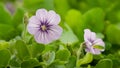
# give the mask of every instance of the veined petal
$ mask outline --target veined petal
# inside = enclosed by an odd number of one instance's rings
[[[94,49],[94,54],[95,54],[98,55],[96,54],[101,54],[101,51],[97,49]]]
[[[29,20],[29,24],[34,25],[32,26],[36,25],[36,26],[41,24],[39,20],[39,18],[38,20],[36,16],[32,16]]]
[[[93,45],[99,45],[105,47],[105,44],[102,39],[96,39],[93,43]],[[103,51],[104,51],[104,49],[100,50]]]
[[[101,54],[101,51],[96,49],[93,49],[92,47],[90,48],[86,48],[85,51],[88,52],[92,53],[93,54]]]
[[[50,39],[51,40],[56,40],[61,36],[62,32],[62,28],[59,26],[55,25],[50,27],[52,28],[49,30],[48,31],[48,36]]]
[[[85,29],[84,31],[85,35],[84,33],[84,39],[87,43],[89,41],[90,42],[94,41],[96,38],[96,34],[95,33],[90,31],[89,29]]]
[[[47,19],[50,25],[51,24],[55,25],[59,24],[59,23],[61,19],[59,15],[57,14],[52,10],[50,10],[47,15]]]
[[[98,45],[105,46],[105,45],[102,39],[96,39],[93,43],[94,45]]]
[[[33,35],[37,33],[39,30],[39,28],[30,26],[29,24],[27,27],[28,32]]]
[[[44,33],[40,31],[38,31],[35,35],[35,40],[39,43],[45,43],[44,37]]]
[[[47,18],[47,13],[48,13],[46,9],[38,9],[36,12],[36,16],[39,20],[40,21],[45,22]]]
[[[27,26],[27,29],[29,33],[34,35],[39,29],[39,25],[40,25],[39,21],[37,20],[35,16],[32,16],[29,20],[29,22]]]

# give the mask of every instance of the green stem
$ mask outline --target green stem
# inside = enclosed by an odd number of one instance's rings
[[[23,30],[22,38],[26,43],[26,37],[27,31],[26,27],[28,22],[28,13],[25,13],[23,20],[23,27],[24,25]]]
[[[76,68],[80,68],[79,67],[77,64],[82,53],[84,43],[81,43],[79,48],[77,52],[77,57]]]

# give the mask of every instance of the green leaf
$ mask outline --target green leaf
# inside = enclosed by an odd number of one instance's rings
[[[64,49],[65,50],[60,50],[56,52],[56,59],[59,59],[61,61],[67,61],[68,60],[70,56],[70,52],[68,50]]]
[[[112,60],[108,59],[103,59],[101,60],[97,63],[97,64],[95,68],[112,68],[112,64],[113,66]]]
[[[48,52],[47,52],[44,54],[43,55],[44,62],[48,65],[49,65],[54,61],[55,57],[55,52],[54,51],[50,51]]]
[[[93,55],[91,53],[87,52],[86,54],[82,59],[78,60],[76,65],[79,67],[80,65],[87,64],[91,62],[92,62],[93,58]]]
[[[34,67],[39,65],[39,61],[35,59],[28,59],[30,60],[23,61],[21,64],[21,68],[34,68]]]
[[[40,8],[44,8],[43,7],[44,2],[43,4],[44,0],[33,0],[35,1],[31,0],[24,0],[23,3],[24,7],[30,10],[31,9],[32,10],[36,10]]]
[[[69,10],[65,18],[66,23],[71,27],[73,31],[77,36],[80,41],[83,41],[83,34],[84,24],[81,12],[77,10],[73,9]]]
[[[19,58],[13,57],[12,57],[9,63],[10,67],[10,68],[13,67],[17,68],[20,67],[20,63],[22,63],[17,59]]]
[[[30,56],[30,54],[26,45],[22,40],[17,40],[19,41],[16,41],[15,47],[17,54],[17,55],[20,60],[28,59]]]
[[[9,47],[9,43],[5,41],[1,41],[0,39],[0,50],[3,49],[7,49]]]
[[[106,28],[106,36],[108,41],[114,44],[120,44],[120,24],[117,24],[115,25],[112,24],[110,25]]]
[[[70,8],[70,7],[67,0],[54,0],[55,7],[56,11],[60,14],[62,18],[64,18],[67,12]],[[63,9],[63,7],[64,7],[64,8]]]
[[[9,51],[6,49],[2,49],[4,50],[0,50],[0,68],[2,68],[6,67],[9,61],[11,56]]]
[[[47,10],[51,10],[52,9],[53,11],[54,7],[54,0],[44,0],[44,8],[49,9]]]
[[[86,28],[88,28],[95,32],[102,32],[104,28],[104,20],[105,16],[103,10],[100,8],[94,8],[90,10],[83,15],[83,18],[86,25]]]
[[[69,59],[68,63],[66,64],[66,68],[74,68],[76,64],[76,57],[75,56],[71,56]]]
[[[93,45],[93,48],[101,50],[105,49],[103,46],[99,45]]]
[[[66,68],[65,65],[61,65],[56,63],[52,63],[48,68]]]
[[[1,23],[4,24],[10,24],[12,20],[12,18],[10,14],[1,2],[0,4],[0,25]]]
[[[36,57],[40,55],[43,51],[45,49],[45,45],[35,44],[34,44],[30,47],[32,48],[31,52],[32,50],[32,57]]]
[[[109,42],[105,42],[105,50],[109,50],[112,46],[113,45]]]
[[[22,8],[17,8],[17,9],[13,17],[13,21],[12,23],[16,28],[19,24],[23,24],[24,11]]]
[[[10,40],[12,38],[16,35],[16,33],[13,27],[14,26],[4,24],[0,24],[0,39]]]
[[[78,39],[71,29],[66,23],[65,25],[66,29],[63,30],[63,33],[61,37],[60,36],[60,41],[66,44],[70,43],[69,44],[75,43],[79,41]]]

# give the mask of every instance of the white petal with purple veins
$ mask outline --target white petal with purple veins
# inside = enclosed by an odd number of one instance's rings
[[[84,32],[85,32],[84,36],[84,40],[87,41],[94,41],[96,38],[96,34],[95,33],[90,31],[89,29],[85,29]]]
[[[62,32],[62,28],[59,26],[53,25],[55,26],[51,26],[51,28],[48,32],[48,36],[53,40],[55,40],[59,38],[61,36]]]
[[[46,9],[38,9],[36,12],[36,16],[39,20],[43,22],[46,21],[47,17],[47,13],[48,13]]]
[[[36,18],[36,16],[32,16],[29,20],[29,24],[34,25],[40,25],[41,24],[39,20],[39,19]]]
[[[48,13],[47,19],[49,23],[49,24],[58,25],[60,21],[61,20],[59,15],[54,12],[55,11],[50,10]]]
[[[32,27],[28,25],[27,28],[27,29],[29,33],[35,35],[39,30],[39,28],[33,27]]]

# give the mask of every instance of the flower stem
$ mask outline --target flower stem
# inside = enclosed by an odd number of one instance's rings
[[[26,27],[28,22],[28,13],[25,13],[23,20],[23,27],[24,25],[23,29],[24,28],[22,36],[23,39],[26,43],[26,37],[27,31]]]
[[[80,68],[79,67],[77,64],[82,53],[84,43],[81,43],[79,48],[77,52],[77,57],[76,68]]]

